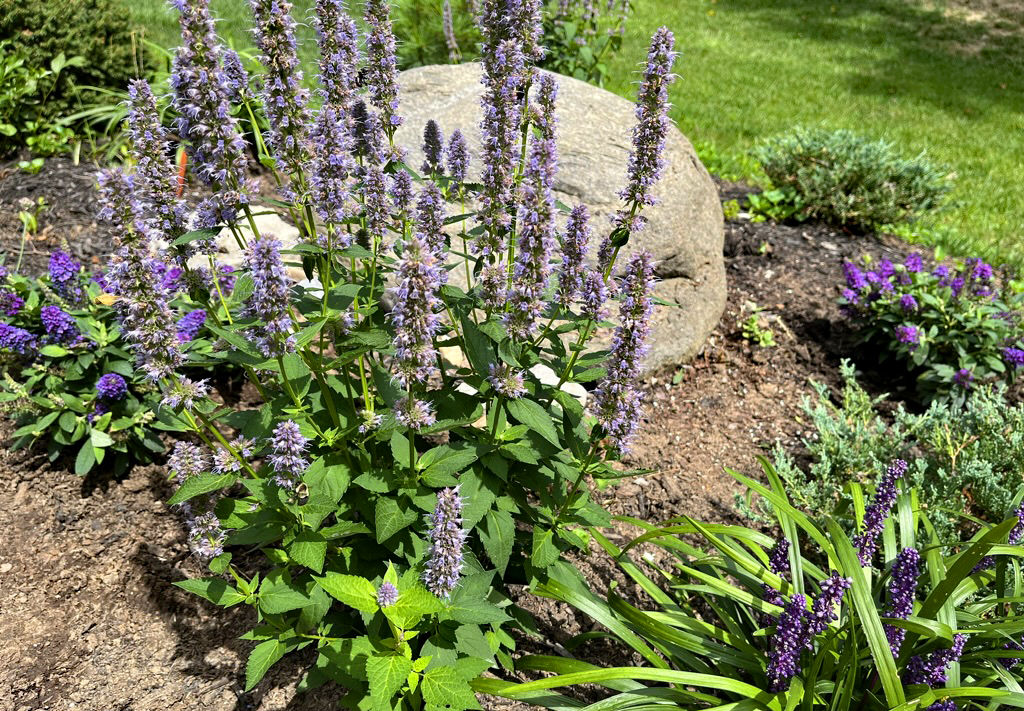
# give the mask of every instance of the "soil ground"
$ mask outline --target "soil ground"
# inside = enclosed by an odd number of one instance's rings
[[[253,622],[251,609],[215,609],[171,584],[201,572],[190,554],[181,520],[163,504],[171,493],[159,467],[138,467],[123,481],[82,481],[62,466],[50,466],[43,455],[0,448],[0,524],[6,539],[0,551],[0,691],[0,711],[144,711],[336,709],[337,687],[297,697],[294,688],[310,658],[297,655],[278,663],[254,692],[243,693],[244,662],[251,644],[237,639]],[[679,370],[650,373],[648,418],[628,463],[654,472],[597,493],[614,512],[656,522],[683,514],[715,521],[734,519],[734,484],[725,467],[756,474],[756,456],[777,440],[792,450],[806,434],[797,420],[801,400],[811,393],[810,379],[836,385],[840,355],[853,352],[851,336],[835,304],[842,259],[869,253],[897,258],[912,250],[901,243],[848,235],[817,225],[789,226],[734,220],[726,224],[726,258],[730,296],[724,316],[697,360]],[[40,215],[40,236],[29,243],[24,260],[33,272],[44,270],[48,252],[65,237],[81,259],[106,253],[107,245],[94,221],[95,203],[89,188],[93,169],[54,159],[36,176],[0,175],[0,250],[10,255],[21,242],[16,199],[44,197],[51,207]],[[547,643],[526,642],[531,651],[552,654],[551,642],[560,643],[589,625],[566,608],[523,596],[521,602],[533,612]],[[779,345],[762,349],[743,340],[739,325],[746,302],[757,302]],[[613,575],[606,561],[595,555],[580,564],[601,588]],[[743,197],[744,186],[720,185],[722,200]],[[874,373],[868,383],[885,384],[885,374]],[[508,706],[488,699],[489,708]]]

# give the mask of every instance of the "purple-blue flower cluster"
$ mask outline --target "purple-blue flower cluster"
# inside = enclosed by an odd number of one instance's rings
[[[962,634],[956,634],[953,638],[953,644],[951,648],[932,651],[928,656],[915,655],[908,660],[904,674],[903,680],[905,684],[923,684],[934,687],[944,684],[947,680],[947,672],[949,664],[958,661],[962,654],[968,637]]]
[[[25,356],[34,354],[38,344],[36,336],[24,329],[8,324],[4,322],[0,322],[0,351]]]
[[[905,619],[912,615],[917,586],[917,580],[920,573],[920,554],[915,548],[904,548],[896,557],[892,565],[891,578],[888,586],[889,602],[887,617]],[[897,657],[906,634],[906,629],[886,624],[885,631],[893,656]]]
[[[49,264],[49,275],[50,285],[54,292],[63,299],[73,303],[79,301],[82,295],[82,290],[79,281],[79,276],[81,269],[81,264],[68,253],[62,250],[56,250],[51,253]]]
[[[256,321],[250,333],[253,339],[267,357],[277,357],[295,350],[295,340],[291,334],[292,324],[289,308],[289,293],[288,280],[280,255],[280,241],[271,235],[263,235],[250,243],[245,260],[253,282],[253,291],[246,303],[245,313]]]
[[[275,472],[274,481],[283,488],[291,490],[295,488],[309,464],[305,456],[309,440],[301,434],[300,426],[294,421],[289,420],[279,423],[274,429],[270,443],[271,453],[266,459]]]
[[[124,398],[127,393],[127,383],[121,375],[114,373],[109,373],[104,375],[97,381],[96,388],[98,397],[110,401],[118,401]]]
[[[75,318],[55,305],[46,305],[40,311],[40,319],[48,337],[51,342],[66,345],[74,345],[81,341],[82,336]]]
[[[463,502],[457,486],[439,491],[434,512],[427,517],[428,529],[427,535],[429,542],[427,558],[422,577],[427,589],[440,598],[448,599],[457,586],[463,566],[463,551],[467,535],[462,520]]]
[[[207,314],[204,309],[196,309],[189,312],[180,318],[177,323],[177,337],[179,342],[183,343],[187,343],[196,339],[200,331],[206,322]]]
[[[858,558],[862,566],[870,565],[877,546],[877,538],[881,533],[892,507],[895,503],[897,498],[897,481],[905,475],[908,469],[908,464],[903,460],[897,459],[887,468],[885,473],[878,483],[871,503],[866,507],[862,527],[862,532],[853,538],[853,544],[858,550]]]
[[[437,352],[433,343],[433,336],[440,326],[440,321],[437,311],[440,306],[438,291],[441,285],[440,268],[437,257],[423,238],[415,233],[403,246],[398,266],[398,284],[394,291],[395,306],[389,316],[394,327],[395,357],[399,379],[406,385],[425,382],[437,369]]]

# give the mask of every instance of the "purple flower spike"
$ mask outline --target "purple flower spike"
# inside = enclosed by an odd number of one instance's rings
[[[387,231],[390,220],[390,212],[385,175],[378,166],[371,166],[366,169],[363,179],[363,186],[364,216],[369,248],[379,254],[388,248]]]
[[[104,375],[97,381],[96,390],[99,397],[106,400],[117,401],[123,399],[127,393],[127,383],[121,375],[114,373],[109,373]]]
[[[169,472],[176,480],[179,485],[188,479],[208,472],[210,468],[210,460],[206,451],[202,446],[183,441],[176,442],[171,454],[168,458],[167,465]]]
[[[955,634],[953,640],[952,648],[933,651],[926,658],[915,654],[907,663],[903,680],[905,684],[925,684],[932,687],[942,686],[947,680],[947,671],[949,664],[958,661],[962,654],[967,638],[965,634]]]
[[[403,383],[426,382],[436,370],[437,352],[433,344],[433,336],[441,324],[437,312],[441,302],[437,295],[441,283],[438,261],[428,245],[417,233],[405,244],[398,266],[398,285],[394,291],[395,306],[390,316],[395,329],[395,355],[399,380]]]
[[[586,205],[577,205],[570,213],[565,233],[561,241],[562,260],[557,297],[560,305],[567,309],[580,295],[586,270],[585,261],[588,250],[591,231],[589,224],[589,213]]]
[[[511,292],[509,296],[509,310],[505,316],[505,324],[511,336],[521,342],[531,338],[537,322],[543,315],[546,293],[551,274],[551,262],[556,245],[555,214],[556,208],[553,187],[557,166],[556,145],[553,133],[551,137],[534,139],[522,186],[518,219],[519,237],[515,260]]]
[[[854,537],[853,542],[858,549],[858,557],[862,566],[870,565],[872,558],[877,546],[877,537],[881,532],[892,507],[896,501],[897,495],[896,482],[907,473],[908,465],[904,460],[897,459],[887,469],[877,486],[872,502],[867,506],[863,522],[862,533]]]
[[[292,320],[290,315],[288,279],[280,256],[280,241],[270,235],[263,235],[250,243],[245,262],[253,281],[253,291],[246,303],[245,315],[256,318],[256,322],[249,334],[267,357],[277,357],[295,350],[295,341],[291,334]]]
[[[202,203],[198,210],[198,227],[209,227],[234,220],[240,207],[248,202],[256,186],[247,177],[248,169],[244,142],[239,130],[238,120],[231,114],[231,93],[230,82],[222,67],[221,50],[207,0],[170,0],[179,13],[182,41],[174,57],[170,82],[178,115],[176,130],[186,140],[190,163],[199,176],[216,190],[215,195]]]
[[[449,60],[454,63],[457,63],[461,57],[461,53],[455,33],[452,9],[450,0],[444,0],[442,11],[443,30],[447,47],[449,51]]]
[[[896,331],[898,341],[908,345],[909,350],[914,351],[920,345],[921,334],[919,330],[916,326],[910,326],[902,325],[897,327]]]
[[[134,176],[136,195],[152,216],[150,222],[153,229],[160,234],[165,241],[171,242],[188,230],[188,209],[184,200],[178,197],[178,176],[173,162],[168,159],[168,140],[167,133],[160,120],[156,102],[150,86],[145,80],[134,80],[129,84],[128,129],[136,165]],[[181,252],[186,259],[195,250],[194,246]]]
[[[274,429],[270,444],[272,452],[266,459],[275,472],[274,481],[283,488],[291,490],[298,484],[304,471],[310,466],[304,455],[309,441],[302,435],[298,424],[290,419],[277,425]]]
[[[526,392],[523,372],[515,370],[505,362],[497,364],[490,364],[488,382],[501,397],[514,400],[522,397]]]
[[[432,182],[428,182],[418,196],[416,208],[416,232],[419,236],[429,247],[440,264],[445,259],[446,241],[444,232],[445,208],[444,198],[439,188]],[[447,273],[440,269],[439,276],[442,282],[446,281]]]
[[[918,303],[914,296],[910,294],[903,294],[900,298],[899,302],[901,307],[904,312],[915,312],[918,308]]]
[[[186,377],[179,377],[170,383],[163,393],[161,404],[173,409],[181,408],[186,411],[192,411],[197,401],[207,397],[209,390],[207,380],[193,381]]]
[[[180,343],[187,343],[195,340],[206,321],[207,315],[206,311],[202,309],[197,309],[191,311],[183,316],[177,323],[177,337]]]
[[[249,87],[249,75],[245,68],[239,55],[233,48],[223,48],[222,53],[222,65],[227,85],[230,92],[230,100],[234,103],[245,101],[251,98]]]
[[[421,172],[432,175],[444,175],[444,137],[438,124],[435,120],[429,119],[424,128],[422,149],[425,155],[425,160],[421,167]]]
[[[1008,347],[1003,349],[1003,356],[1004,360],[1007,364],[1016,368],[1024,367],[1024,350],[1014,347]]]
[[[406,215],[408,211],[413,198],[413,186],[412,179],[409,173],[403,170],[400,170],[390,176],[391,184],[391,189],[390,191],[394,210],[401,215]]]
[[[953,379],[954,384],[959,386],[967,390],[973,389],[974,376],[971,370],[965,368],[958,370]]]
[[[403,398],[395,403],[394,412],[396,421],[403,426],[415,431],[432,426],[436,421],[436,417],[429,402],[410,398]]]
[[[652,292],[653,288],[653,261],[650,254],[641,251],[630,260],[623,282],[619,313],[621,322],[615,331],[607,364],[607,373],[594,392],[594,408],[598,423],[619,451],[628,451],[630,441],[642,418],[642,394],[637,384],[643,358],[648,348],[646,342],[650,332],[650,321],[653,310]]]
[[[825,631],[831,622],[839,619],[835,609],[840,606],[844,593],[852,586],[852,580],[841,576],[837,573],[833,573],[830,577],[822,581],[820,585],[820,594],[813,602],[807,629],[807,645],[809,646],[815,636]]]
[[[345,125],[343,116],[334,105],[325,104],[317,114],[311,138],[314,147],[310,183],[312,203],[320,217],[330,225],[339,225],[350,215],[350,195],[349,178],[356,168],[352,156],[352,137],[349,128]],[[345,230],[335,230],[340,246],[348,246],[352,241]]]
[[[364,18],[369,29],[366,38],[367,67],[368,71],[367,84],[371,101],[382,116],[384,129],[388,136],[392,136],[395,129],[403,123],[398,113],[399,99],[397,79],[396,41],[392,26],[390,0],[366,0]]]
[[[930,705],[925,711],[956,711],[956,705],[954,701],[950,699],[947,699],[938,701]]]
[[[774,692],[784,691],[788,687],[790,679],[800,671],[800,655],[806,645],[808,619],[809,615],[805,597],[800,594],[793,594],[779,619],[774,637],[774,645],[769,657],[766,673],[768,677],[770,690]]]
[[[51,253],[49,264],[49,276],[51,288],[62,298],[68,301],[75,302],[80,300],[82,291],[78,281],[81,266],[79,262],[66,252],[62,250],[56,250]]]
[[[378,588],[376,601],[378,606],[382,608],[391,607],[397,603],[399,595],[399,590],[391,583],[386,581]]]
[[[344,124],[346,115],[350,111],[356,89],[358,67],[360,62],[359,41],[359,31],[354,21],[346,12],[345,0],[317,0],[315,16],[313,21],[317,34],[321,57],[319,67],[319,78],[325,105],[333,106],[339,112],[339,120]]]
[[[604,320],[608,314],[606,303],[609,297],[607,285],[601,273],[594,271],[589,271],[584,274],[581,296],[581,313],[588,318],[596,322]]]
[[[277,164],[289,176],[299,175],[310,159],[308,127],[309,123],[308,92],[302,85],[303,74],[298,56],[295,35],[295,22],[291,16],[291,3],[286,0],[249,0],[255,19],[255,31],[256,45],[262,54],[261,61],[267,70],[263,77],[263,106],[270,127],[269,140]],[[287,194],[287,199],[295,199],[294,194]]]
[[[924,270],[923,258],[920,254],[915,252],[916,253],[909,254],[904,263],[905,269],[911,273],[918,273]]]
[[[671,71],[678,53],[674,51],[674,34],[666,27],[661,27],[652,38],[643,80],[639,88],[636,110],[637,124],[633,131],[633,148],[629,161],[627,186],[620,194],[630,207],[630,211],[621,210],[617,213],[616,224],[630,231],[635,231],[643,226],[642,218],[635,213],[644,206],[653,205],[655,201],[651,190],[660,177],[664,166],[663,154],[669,125],[668,112],[668,87],[675,78]]]
[[[853,263],[848,261],[844,261],[843,266],[844,274],[848,288],[858,293],[868,287],[868,281],[863,271]]]
[[[790,572],[789,554],[790,544],[788,538],[780,538],[769,552],[769,570],[779,576],[784,576]],[[765,583],[762,583],[763,597],[765,601],[780,607],[785,607],[785,600],[779,591]]]
[[[906,619],[912,614],[917,586],[917,582],[920,571],[920,556],[917,550],[913,548],[906,548],[898,554],[892,565],[892,576],[888,586],[889,600],[888,617]],[[886,625],[885,630],[893,656],[898,657],[907,630],[892,625]]]
[[[47,334],[52,342],[71,346],[81,340],[82,336],[75,318],[55,305],[47,305],[40,310],[40,318]]]
[[[449,175],[455,182],[460,183],[465,181],[470,161],[469,149],[464,136],[459,129],[455,129],[452,133],[449,142],[447,157],[447,163]]]
[[[226,532],[222,529],[219,521],[212,512],[199,515],[191,521],[189,537],[192,548],[197,556],[205,560],[211,559],[223,553],[223,548],[226,538]]]
[[[457,586],[463,565],[463,550],[467,535],[463,525],[462,513],[463,503],[457,486],[439,491],[435,511],[427,517],[429,545],[423,579],[428,590],[443,599],[448,599]]]

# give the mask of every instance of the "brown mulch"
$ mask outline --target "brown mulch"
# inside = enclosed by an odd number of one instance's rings
[[[0,450],[0,527],[6,538],[0,556],[0,711],[58,710],[123,711],[334,709],[338,694],[336,686],[296,698],[294,687],[312,656],[295,655],[279,663],[253,692],[243,693],[245,659],[252,643],[236,639],[256,621],[246,606],[224,611],[175,588],[172,582],[201,574],[199,564],[190,556],[181,519],[163,504],[171,493],[158,467],[138,467],[123,482],[82,481],[63,468],[49,466],[40,454]],[[788,226],[737,220],[726,225],[726,258],[730,297],[724,316],[698,359],[679,370],[652,373],[647,381],[649,415],[627,464],[655,471],[594,493],[616,513],[656,522],[683,514],[714,521],[733,521],[736,486],[724,467],[756,475],[756,456],[777,440],[791,449],[807,434],[797,418],[812,379],[836,386],[840,357],[855,352],[849,331],[835,304],[842,259],[869,253],[900,258],[912,249],[898,242],[854,236],[816,225]],[[66,236],[82,259],[105,253],[108,246],[93,222],[92,170],[53,159],[39,176],[0,176],[0,252],[17,246],[20,224],[8,214],[16,197],[45,195],[51,207],[40,220],[44,236],[25,257],[42,270],[50,248]],[[518,600],[534,614],[546,643],[523,643],[532,653],[558,653],[557,645],[591,624],[565,607],[524,596]],[[773,348],[754,347],[741,337],[742,308],[747,301],[756,302],[779,344]],[[580,567],[602,590],[617,572],[600,556],[590,556]],[[883,373],[867,373],[874,389],[899,387]],[[614,661],[615,650],[589,648],[599,663]],[[721,185],[723,201],[743,194],[743,187]],[[612,534],[620,539],[630,532],[624,527]],[[508,706],[488,700],[488,707]]]

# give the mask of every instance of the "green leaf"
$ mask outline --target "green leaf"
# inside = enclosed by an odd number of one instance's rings
[[[478,530],[481,541],[488,556],[500,574],[504,575],[512,553],[515,534],[515,524],[510,512],[492,509],[486,515],[482,525]]]
[[[420,517],[415,510],[403,510],[393,498],[378,498],[375,510],[375,518],[376,538],[378,543],[383,543],[401,530],[409,526]]]
[[[479,453],[476,447],[467,442],[460,442],[454,445],[441,445],[428,450],[419,460],[417,464],[419,469],[424,472],[424,477],[458,474],[478,459]]]
[[[202,494],[226,488],[234,484],[236,478],[236,474],[228,474],[220,475],[208,474],[188,478],[168,501],[168,505],[174,505]]]
[[[106,433],[96,429],[92,429],[90,435],[91,442],[94,447],[101,448],[109,447],[114,444],[114,440]]]
[[[245,601],[246,597],[222,579],[210,577],[184,580],[172,583],[178,587],[223,607],[228,607]]]
[[[265,675],[271,666],[282,658],[287,648],[285,644],[276,639],[272,639],[258,644],[251,653],[248,660],[246,670],[246,682],[245,691],[251,690]]]
[[[83,444],[78,453],[75,463],[75,472],[77,476],[86,476],[96,462],[93,445],[88,439]]]
[[[58,345],[50,344],[39,349],[39,354],[51,358],[57,358],[65,356],[69,354],[68,350]]]
[[[532,400],[522,398],[506,401],[506,408],[511,416],[521,423],[526,425],[556,446],[561,447],[557,431],[550,415],[540,404]]]
[[[216,239],[220,232],[219,228],[206,228],[189,231],[182,235],[173,241],[171,245],[178,246],[188,244],[194,241]]]
[[[265,578],[260,588],[259,597],[259,607],[265,614],[278,614],[304,607],[310,603],[308,595],[293,584],[283,579],[281,570],[276,570]]]
[[[351,607],[362,612],[373,613],[379,609],[376,600],[376,589],[371,582],[360,577],[332,572],[328,573],[322,577],[315,578],[324,590],[334,598]]]
[[[309,530],[303,530],[295,538],[286,548],[288,554],[292,561],[321,574],[323,567],[327,549],[327,541],[321,533]]]
[[[533,535],[531,561],[534,566],[540,569],[546,568],[555,562],[559,556],[559,551],[553,541],[554,533],[550,530],[535,526],[533,531]]]
[[[451,667],[437,667],[426,672],[423,676],[421,683],[421,690],[428,709],[433,708],[449,709],[453,711],[462,711],[480,708],[469,684]]]
[[[385,655],[372,655],[366,662],[366,671],[372,697],[377,708],[390,708],[390,701],[394,696],[404,685],[413,667],[412,660],[398,654],[387,654]]]

